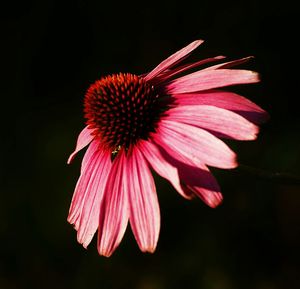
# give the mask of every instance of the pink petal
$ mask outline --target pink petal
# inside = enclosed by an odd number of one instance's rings
[[[165,81],[178,74],[181,73],[185,72],[189,70],[200,66],[211,62],[220,60],[225,58],[225,56],[217,56],[215,57],[209,58],[192,63],[188,64],[182,65],[176,68],[168,70],[161,75],[159,76],[158,81],[159,82]]]
[[[93,131],[93,129],[89,129],[88,127],[85,127],[80,133],[78,137],[78,138],[75,150],[69,157],[67,162],[69,165],[72,161],[75,155],[82,149],[86,146],[93,140],[94,136],[92,133]]]
[[[168,180],[179,193],[185,198],[189,199],[192,197],[189,195],[185,194],[181,187],[180,180],[177,168],[169,163],[169,162],[165,160],[156,144],[155,144],[150,140],[146,141],[142,140],[138,143],[138,147],[152,167],[159,175]]]
[[[168,69],[176,64],[184,58],[186,57],[195,49],[201,44],[203,43],[203,40],[198,40],[191,43],[182,49],[173,54],[163,61],[149,73],[145,76],[145,80],[148,81],[152,79],[167,69]]]
[[[167,111],[168,116],[167,119],[178,122],[192,125],[203,128],[208,130],[214,134],[221,137],[227,137],[240,140],[252,140],[256,138],[259,128],[248,121],[244,118],[233,112],[220,108],[214,106],[200,105],[192,105],[188,106],[179,106]]]
[[[157,244],[160,227],[160,214],[159,205],[156,192],[155,184],[147,163],[138,148],[134,148],[128,157],[127,175],[128,179],[127,180],[129,196],[130,218],[129,218],[132,229],[133,232],[140,249],[144,252],[154,252]]]
[[[105,190],[101,205],[99,217],[98,240],[98,250],[99,254],[108,257],[111,255],[121,242],[127,226],[129,216],[128,197],[129,192],[128,191],[127,184],[128,174],[126,160],[126,156],[124,150],[121,150],[114,160],[105,188]]]
[[[220,205],[223,200],[223,196],[222,196],[221,192],[217,192],[201,187],[201,183],[197,184],[195,184],[191,186],[190,185],[186,185],[186,189],[190,190],[200,198],[204,203],[212,208],[215,208]],[[205,171],[198,170],[194,170],[191,175],[190,178],[202,180],[206,176]]]
[[[81,174],[76,185],[71,204],[68,217],[68,222],[75,225],[75,229],[78,230],[79,228],[80,218],[82,209],[87,192],[93,182],[96,175],[98,164],[99,166],[99,161],[102,157],[104,153],[100,143],[95,139],[90,145],[85,154],[82,163],[83,164],[81,170]]]
[[[161,120],[159,126],[157,133],[152,135],[155,142],[164,148],[169,152],[171,151],[171,155],[178,159],[182,156],[192,161],[197,165],[201,165],[204,163],[211,166],[222,168],[233,168],[237,166],[236,157],[235,153],[229,149],[227,145],[219,139],[202,129],[190,125],[177,123],[169,120]]]
[[[86,165],[82,167],[81,175],[77,183],[73,197],[69,213],[68,220],[70,223],[75,225],[75,229],[78,230],[77,236],[78,242],[82,244],[86,248],[91,241],[97,229],[99,222],[99,214],[100,204],[103,194],[103,189],[105,185],[109,171],[111,167],[110,154],[102,148],[98,141],[94,140],[90,145],[84,157]]]
[[[233,111],[239,114],[247,119],[252,122],[256,123],[260,123],[268,119],[268,113],[255,104],[249,100],[237,94],[230,92],[214,90],[208,91],[195,93],[181,94],[173,94],[174,99],[175,97],[177,105],[209,105],[218,107]]]
[[[186,93],[201,91],[221,87],[240,84],[253,83],[258,82],[259,80],[258,74],[252,71],[247,70],[229,69],[220,69],[216,70],[201,70],[184,76],[172,81],[167,87],[167,92],[171,94]]]
[[[164,155],[167,161],[178,168],[179,175],[182,182],[182,186],[188,193],[192,192],[199,197],[209,206],[214,208],[219,205],[222,201],[222,195],[218,184],[216,180],[210,172],[208,168],[203,164],[198,164],[196,168],[194,163],[181,158],[180,159],[176,159],[165,153]]]
[[[208,67],[203,70],[210,70],[230,68],[234,66],[236,66],[244,63],[249,61],[250,60],[254,58],[253,56],[250,56],[246,57],[239,59],[223,63]]]
[[[110,152],[104,151],[98,159],[94,174],[89,183],[86,189],[85,196],[82,206],[80,217],[79,226],[77,237],[79,243],[82,243],[85,249],[91,241],[99,225],[99,217],[101,201],[103,196],[105,186],[107,181],[108,175],[112,166],[111,161],[111,156]]]

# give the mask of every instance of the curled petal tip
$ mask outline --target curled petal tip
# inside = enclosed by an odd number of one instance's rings
[[[88,127],[85,127],[80,133],[78,137],[76,147],[74,151],[70,156],[68,159],[67,164],[70,164],[77,153],[85,147],[93,140],[94,136],[92,133],[94,131]]]
[[[73,160],[75,155],[73,152],[69,157],[67,161],[68,166],[69,165],[69,163],[70,165]]]

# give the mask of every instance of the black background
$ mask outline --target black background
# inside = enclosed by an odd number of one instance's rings
[[[98,256],[94,239],[87,251],[77,243],[75,230],[66,221],[73,190],[79,173],[81,153],[72,166],[66,166],[66,159],[74,147],[78,133],[84,126],[82,114],[82,98],[89,85],[103,75],[120,71],[140,74],[150,70],[166,57],[196,39],[206,39],[205,43],[192,55],[193,60],[221,54],[228,55],[231,59],[251,55],[256,59],[243,67],[260,71],[262,80],[260,84],[238,88],[240,92],[266,109],[271,115],[270,121],[263,126],[258,140],[254,142],[235,142],[229,143],[239,155],[240,162],[270,171],[300,174],[299,164],[300,154],[298,91],[299,76],[298,9],[291,2],[243,1],[204,1],[114,2],[90,0],[65,1],[45,0],[19,2],[11,1],[1,5],[1,69],[3,74],[1,88],[1,115],[2,121],[1,144],[0,247],[0,288],[105,288],[160,289],[164,288],[249,289],[297,288],[299,271],[299,235],[300,221],[299,212],[300,198],[299,185],[276,180],[271,180],[237,170],[213,170],[220,184],[225,200],[218,209],[209,209],[199,199],[190,202],[181,198],[166,181],[156,177],[157,188],[162,214],[162,228],[157,250],[153,255],[140,253],[129,228],[120,246],[110,259]]]

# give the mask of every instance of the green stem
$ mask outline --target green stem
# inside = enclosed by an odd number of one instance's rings
[[[238,169],[236,170],[248,173],[265,180],[273,181],[277,183],[299,185],[300,183],[300,177],[292,174],[280,172],[272,172],[264,170],[241,164],[240,163]]]

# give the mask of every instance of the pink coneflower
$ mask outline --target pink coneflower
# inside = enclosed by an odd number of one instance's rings
[[[78,242],[87,248],[98,228],[98,251],[100,255],[110,256],[120,243],[129,222],[139,248],[144,252],[154,252],[157,244],[160,228],[160,212],[155,185],[150,168],[169,181],[182,196],[188,199],[195,195],[199,197],[209,206],[214,208],[221,203],[222,197],[218,184],[209,170],[209,166],[226,169],[237,167],[236,155],[219,137],[240,140],[255,140],[259,129],[254,123],[258,124],[267,118],[267,113],[255,104],[243,97],[231,92],[219,90],[218,88],[240,84],[255,83],[259,81],[258,74],[250,70],[230,69],[235,65],[245,62],[248,58],[219,64],[189,73],[186,72],[205,64],[223,59],[223,55],[184,65],[179,65],[203,40],[196,40],[162,62],[150,72],[140,76],[129,73],[120,73],[104,77],[92,84],[85,95],[84,106],[86,126],[79,135],[76,148],[69,158],[69,164],[77,152],[89,145],[82,162],[81,173],[75,189],[68,217],[68,221],[76,227]]]

